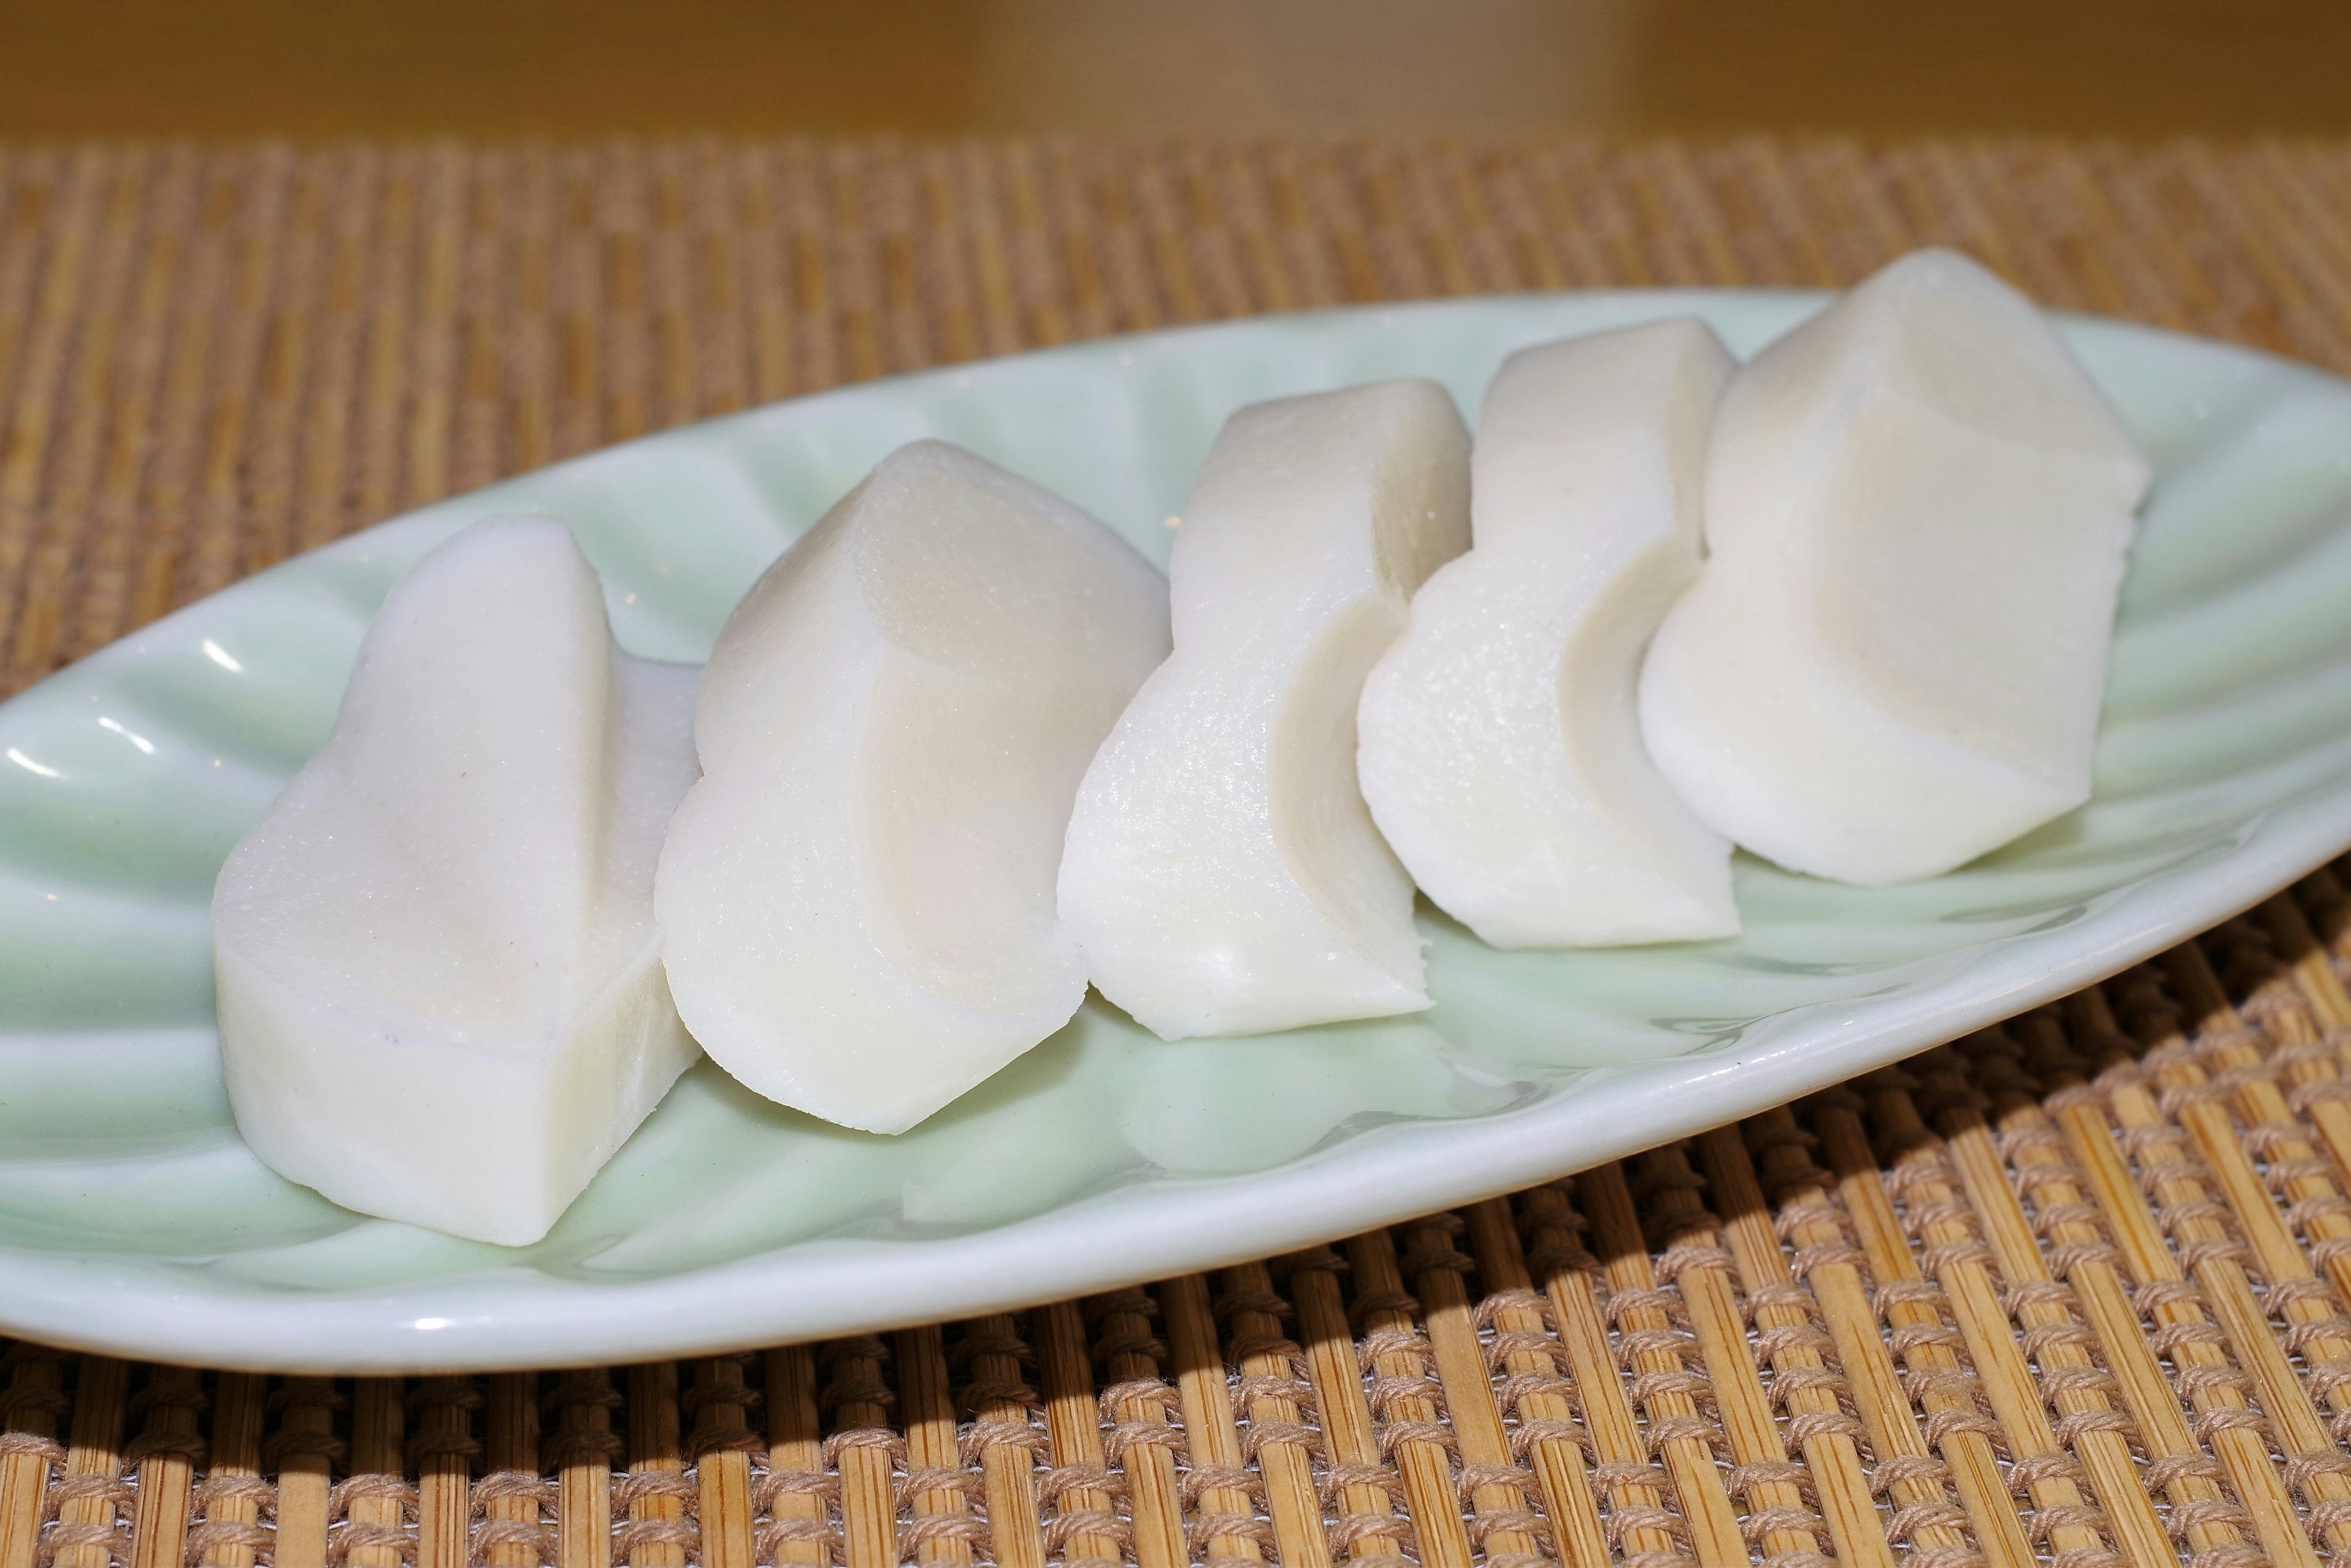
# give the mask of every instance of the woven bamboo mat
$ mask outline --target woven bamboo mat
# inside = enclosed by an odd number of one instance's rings
[[[500,1376],[328,1381],[149,1367],[17,1344],[0,1362],[0,1568],[527,1564],[2313,1564],[2351,1548],[2351,913],[2339,875],[2322,872],[2241,920],[2095,990],[1788,1109],[1568,1181],[1285,1258],[1023,1313],[685,1364]],[[0,148],[0,692],[244,573],[404,507],[654,427],[864,376],[1125,329],[1353,300],[1603,284],[1843,283],[1919,243],[1964,246],[2051,304],[2119,313],[2351,368],[2351,147],[1744,141],[1716,144],[1254,147],[634,142],[584,148]]]
[[[239,576],[394,512],[651,429],[860,378],[1114,331],[1316,305],[1506,289],[1651,284],[1840,284],[1926,242],[1966,247],[2044,301],[2232,338],[2351,370],[2351,146],[2175,144],[2152,152],[2024,141],[1864,147],[1848,142],[1323,148],[672,141],[588,147],[0,148],[0,695]]]

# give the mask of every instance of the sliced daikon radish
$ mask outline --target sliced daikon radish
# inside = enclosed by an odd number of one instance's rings
[[[695,733],[705,774],[678,813],[662,856],[657,901],[670,978],[682,1015],[713,1059],[758,1093],[841,1124],[883,1134],[912,1127],[1063,1026],[1085,995],[1085,967],[1055,913],[1053,884],[1072,796],[1094,748],[1168,645],[1165,587],[1156,571],[1102,525],[1053,496],[956,447],[928,440],[900,448],[768,570],[730,617],[703,678]]]
[[[1795,870],[1870,885],[1923,878],[1960,865],[2086,800],[2113,609],[2148,465],[2086,375],[2031,303],[1976,264],[1950,252],[1923,251],[1895,263],[1768,348],[1736,376],[1720,409],[1709,455],[1707,569],[1659,629],[1642,674],[1641,725],[1656,762],[1702,819],[1745,847]]]
[[[668,999],[653,918],[653,874],[665,823],[693,779],[693,668],[635,660],[613,647],[597,577],[559,522],[515,517],[481,522],[426,556],[390,593],[364,641],[332,736],[226,861],[213,901],[219,1019],[225,1078],[240,1134],[267,1165],[349,1207],[485,1241],[521,1245],[540,1238],[697,1054]]]
[[[1416,1010],[1428,1006],[1410,882],[1375,830],[1357,788],[1355,716],[1364,675],[1404,626],[1411,592],[1468,543],[1468,438],[1447,395],[1432,382],[1404,381],[1261,403],[1238,413],[1218,434],[1184,514],[1170,568],[1176,651],[1140,691],[1087,773],[1072,819],[1060,883],[1061,905],[1102,994],[1165,1038],[1253,1032]]]
[[[1511,947],[1612,945],[1726,936],[1740,928],[1729,876],[1729,842],[1693,817],[1655,769],[1639,737],[1635,693],[1640,657],[1661,616],[1698,574],[1704,464],[1714,409],[1734,362],[1705,323],[1687,318],[1529,349],[1507,360],[1483,401],[1472,461],[1473,549],[1439,569],[1412,600],[1410,626],[1373,669],[1359,710],[1361,785],[1375,822],[1424,893],[1493,946]]]

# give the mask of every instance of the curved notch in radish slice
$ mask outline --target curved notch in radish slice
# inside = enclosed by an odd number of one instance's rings
[[[1978,265],[1950,252],[1924,251],[1895,263],[1768,348],[1737,375],[1717,417],[1706,499],[1708,565],[1661,627],[1644,666],[1640,717],[1652,756],[1699,816],[1743,846],[1795,870],[1869,885],[1925,878],[1961,865],[2085,800],[2113,612],[2147,465],[2064,345],[2030,303]]]
[[[559,522],[520,517],[479,523],[428,555],[392,590],[363,642],[333,734],[223,866],[212,907],[225,1082],[241,1134],[271,1167],[350,1207],[482,1240],[519,1245],[539,1239],[696,1055],[668,999],[653,923],[653,875],[664,825],[692,779],[693,669],[632,659],[612,646],[597,578]]]
[[[1176,651],[1136,696],[1088,771],[1072,819],[1060,883],[1061,907],[1103,994],[1165,1039],[1253,1032],[1416,1010],[1428,1006],[1410,883],[1374,826],[1357,788],[1355,716],[1364,675],[1404,626],[1410,593],[1468,543],[1468,438],[1447,395],[1433,382],[1409,380],[1271,402],[1242,410],[1219,433],[1186,510],[1170,567]]]
[[[758,1093],[829,1120],[875,1133],[904,1132],[1066,1024],[1086,990],[1083,963],[1055,915],[1053,886],[1072,795],[1096,746],[1167,647],[1165,586],[1153,568],[1098,522],[1045,491],[954,446],[926,440],[893,453],[763,576],[729,619],[704,675],[695,733],[705,774],[678,813],[662,856],[657,899],[669,974],[681,1013],[711,1057]]]
[[[1473,549],[1438,570],[1413,599],[1409,629],[1384,654],[1366,683],[1359,715],[1361,788],[1381,831],[1425,893],[1490,944],[1504,947],[1603,946],[1725,936],[1740,928],[1729,883],[1729,842],[1698,821],[1659,776],[1641,742],[1634,700],[1640,657],[1660,618],[1698,573],[1700,503],[1708,434],[1734,361],[1704,322],[1687,318],[1525,350],[1508,360],[1487,392],[1473,454]]]

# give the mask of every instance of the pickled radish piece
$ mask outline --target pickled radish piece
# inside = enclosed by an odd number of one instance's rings
[[[1085,995],[1084,964],[1055,913],[1054,883],[1073,793],[1095,748],[1168,644],[1165,588],[1158,573],[1102,525],[1053,496],[955,446],[925,440],[893,453],[764,575],[727,621],[703,679],[695,731],[705,774],[677,814],[660,863],[658,907],[671,982],[684,1018],[713,1059],[756,1092],[828,1120],[882,1134],[912,1127],[1063,1026]]]
[[[1705,572],[1661,625],[1644,666],[1641,724],[1655,761],[1702,820],[1742,846],[1792,869],[1860,884],[1929,877],[1965,863],[2085,801],[2116,597],[2149,466],[2064,345],[2031,303],[1975,263],[1949,251],[1921,251],[1895,263],[1768,348],[1736,376],[1719,413],[1708,465]]]
[[[633,659],[613,647],[597,578],[560,522],[519,517],[481,522],[429,554],[392,591],[363,642],[333,734],[223,866],[213,902],[220,1034],[228,1091],[242,1137],[272,1168],[347,1207],[480,1240],[516,1245],[538,1240],[697,1054],[669,1001],[653,923],[653,877],[663,831],[692,779],[693,669]]]
[[[1089,768],[1071,821],[1059,904],[1102,993],[1164,1038],[1247,1033],[1418,1010],[1428,1006],[1410,881],[1374,828],[1357,787],[1355,716],[1364,676],[1405,625],[1411,592],[1468,542],[1468,437],[1447,393],[1429,381],[1402,381],[1259,403],[1233,415],[1217,439],[1185,511],[1170,566],[1176,653],[1144,685]]]
[[[1472,457],[1474,549],[1437,570],[1412,601],[1410,627],[1382,657],[1366,684],[1359,714],[1361,788],[1380,830],[1424,893],[1491,945],[1507,947],[1602,946],[1724,936],[1737,933],[1726,840],[1693,817],[1651,764],[1639,735],[1635,692],[1641,656],[1662,615],[1698,574],[1705,453],[1717,403],[1734,363],[1705,323],[1686,318],[1528,349],[1507,361],[1486,393]]]

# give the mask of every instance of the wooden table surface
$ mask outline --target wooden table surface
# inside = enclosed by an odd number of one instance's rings
[[[1409,135],[1564,130],[1699,132],[1749,129],[2122,134],[2351,131],[2351,7],[2332,0],[1982,0],[1953,6],[1861,0],[13,0],[0,7],[0,136],[514,134],[662,131],[1298,134]]]

